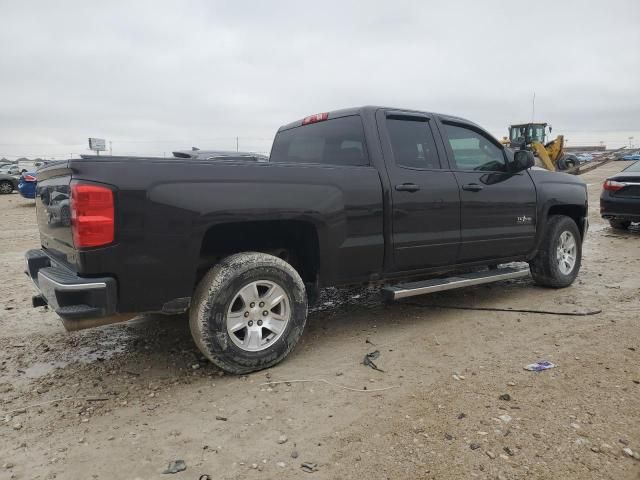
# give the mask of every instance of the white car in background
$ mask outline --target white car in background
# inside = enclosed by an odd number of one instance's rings
[[[588,153],[580,153],[575,155],[579,162],[582,163],[588,162],[592,160],[593,160],[594,156],[592,154]]]
[[[12,165],[5,166],[0,168],[0,174],[9,175],[19,175],[20,173],[19,166],[14,164]]]

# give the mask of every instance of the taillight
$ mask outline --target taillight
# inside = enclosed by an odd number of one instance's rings
[[[303,119],[302,124],[303,125],[305,125],[327,120],[328,118],[328,112],[324,113],[321,113],[309,116]]]
[[[85,184],[72,184],[71,191],[71,213],[73,240],[76,248],[95,247],[112,243],[114,239],[114,210],[113,193],[110,189],[101,186]]]
[[[36,177],[32,175],[24,175],[23,178],[25,181],[30,182],[34,182],[36,181]]]
[[[610,191],[617,191],[625,187],[626,185],[625,183],[616,181],[614,180],[606,180],[603,185],[603,189]]]

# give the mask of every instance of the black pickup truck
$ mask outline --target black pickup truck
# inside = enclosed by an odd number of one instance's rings
[[[556,288],[571,285],[580,269],[582,244],[587,228],[587,193],[585,183],[571,175],[535,169],[531,152],[509,150],[476,124],[457,117],[410,110],[368,106],[314,115],[279,128],[268,161],[103,157],[89,157],[54,163],[38,171],[37,213],[42,249],[26,252],[26,271],[40,291],[33,299],[34,306],[48,304],[61,318],[70,331],[120,321],[144,312],[189,313],[191,330],[197,346],[213,362],[228,372],[248,372],[277,364],[294,348],[306,325],[308,301],[320,287],[378,283],[391,299],[523,275],[523,271],[495,267],[508,262],[526,261],[537,284]]]

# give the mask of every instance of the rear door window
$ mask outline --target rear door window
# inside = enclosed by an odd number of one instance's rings
[[[351,166],[369,165],[362,123],[359,116],[347,116],[306,125],[282,131],[276,135],[271,152],[270,161],[278,163],[303,163]]]
[[[433,135],[427,119],[404,117],[388,117],[386,123],[390,138],[394,157],[396,165],[402,167],[421,169],[438,169],[441,167]]]

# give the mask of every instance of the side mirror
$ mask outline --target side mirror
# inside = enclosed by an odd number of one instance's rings
[[[516,150],[514,154],[511,170],[515,172],[523,171],[534,166],[536,161],[532,152],[527,150]]]

